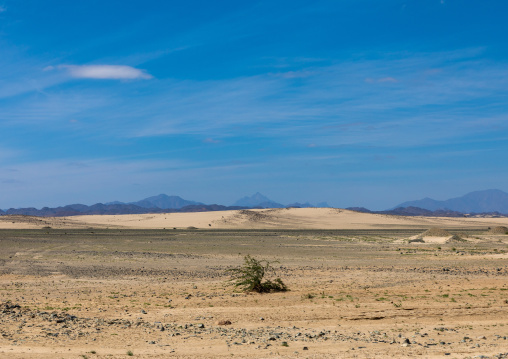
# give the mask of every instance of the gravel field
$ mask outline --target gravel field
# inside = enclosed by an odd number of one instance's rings
[[[70,229],[43,228],[27,230],[5,229],[0,231],[0,356],[8,358],[211,358],[224,357],[247,358],[407,358],[508,358],[508,235],[486,234],[482,228],[446,229],[466,240],[455,243],[408,243],[407,239],[424,232],[427,228],[344,230],[292,230],[252,229],[248,230]],[[289,287],[289,292],[262,294],[237,292],[228,282],[228,269],[242,265],[244,255],[274,261],[275,272]]]

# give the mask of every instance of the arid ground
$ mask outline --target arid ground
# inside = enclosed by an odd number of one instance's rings
[[[508,224],[508,218],[468,219],[382,216],[330,209],[292,209],[180,214],[70,217],[66,218],[0,217],[0,358],[408,358],[508,358],[508,235],[487,230]],[[289,292],[261,294],[239,292],[226,281],[231,277],[226,270],[240,266],[245,255],[272,261],[275,272],[289,287]],[[427,237],[421,233],[433,227],[442,228]]]

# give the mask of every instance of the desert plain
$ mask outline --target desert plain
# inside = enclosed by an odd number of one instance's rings
[[[295,208],[215,212],[46,218],[15,216],[0,216],[0,358],[390,358],[508,358],[508,235],[501,229],[508,226],[508,218],[456,218],[408,217],[368,214],[338,209],[300,209]],[[280,277],[289,288],[287,292],[258,294],[241,292],[231,285],[229,269],[241,266],[246,255],[272,262],[273,271],[268,278]]]

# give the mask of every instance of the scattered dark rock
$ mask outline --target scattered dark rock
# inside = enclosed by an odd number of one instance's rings
[[[230,325],[233,323],[229,320],[221,320],[217,322],[217,325],[223,326]]]

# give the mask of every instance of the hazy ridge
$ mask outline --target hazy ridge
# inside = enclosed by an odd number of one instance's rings
[[[98,203],[93,205],[75,204],[56,207],[44,207],[40,209],[31,207],[27,208],[11,208],[4,211],[0,209],[0,215],[11,215],[50,216],[60,217],[64,216],[87,215],[166,213],[177,212],[195,212],[220,211],[259,208],[297,208],[330,207],[325,201],[315,205],[297,202],[286,205],[276,202],[258,192],[250,196],[246,196],[238,200],[229,206],[218,204],[207,204],[195,201],[184,199],[179,196],[162,194],[145,198],[139,201],[126,203],[117,201],[105,203]],[[501,216],[508,214],[508,194],[500,190],[483,190],[469,193],[461,197],[440,201],[428,198],[420,200],[404,202],[393,208],[382,211],[372,211],[363,207],[348,207],[347,209],[365,213],[371,213],[409,216],[462,217],[466,215]]]

